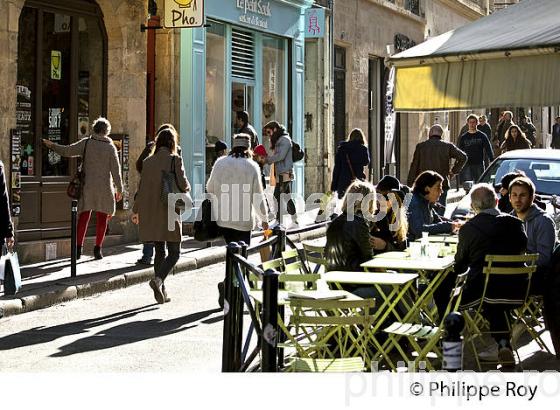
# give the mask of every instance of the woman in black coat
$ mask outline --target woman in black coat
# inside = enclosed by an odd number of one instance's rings
[[[340,199],[354,179],[363,180],[367,179],[364,171],[364,167],[368,166],[370,162],[369,152],[365,144],[365,138],[361,129],[356,128],[351,131],[347,141],[342,142],[338,147],[335,158],[335,163],[331,187],[332,193],[337,192]]]

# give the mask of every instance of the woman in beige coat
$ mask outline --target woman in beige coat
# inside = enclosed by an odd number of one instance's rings
[[[139,224],[139,236],[141,242],[154,242],[155,248],[154,270],[155,278],[150,281],[150,286],[153,290],[156,301],[161,304],[170,300],[167,296],[164,285],[164,280],[177,262],[180,255],[180,247],[182,236],[182,227],[180,221],[175,221],[175,226],[173,230],[168,229],[168,217],[174,217],[168,215],[168,203],[161,200],[162,182],[162,171],[174,170],[178,188],[183,192],[190,191],[190,185],[185,175],[182,158],[177,154],[177,135],[173,130],[166,128],[159,132],[156,138],[154,153],[143,161],[140,183],[133,209],[133,222]],[[165,247],[169,253],[166,257]]]
[[[81,198],[78,202],[79,216],[77,230],[77,257],[80,258],[87,228],[92,211],[96,211],[96,244],[94,250],[94,259],[103,259],[101,251],[109,218],[114,215],[116,202],[122,199],[123,186],[119,162],[116,148],[109,137],[111,126],[107,119],[100,117],[93,123],[93,133],[90,138],[85,138],[73,144],[67,146],[57,144],[43,138],[43,145],[64,157],[85,157],[83,168],[85,176]]]

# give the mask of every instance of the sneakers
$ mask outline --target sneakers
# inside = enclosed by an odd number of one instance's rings
[[[168,297],[165,286],[163,283],[161,288],[164,298],[164,302],[166,303],[168,303],[172,300]]]
[[[154,298],[156,299],[157,303],[161,304],[165,303],[165,297],[162,290],[162,286],[163,284],[161,279],[157,277],[151,280],[150,280],[149,284],[152,289],[154,293]]]
[[[515,361],[512,349],[507,346],[503,346],[499,348],[498,354],[499,362],[502,365],[501,370],[510,370],[514,368],[515,366]]]
[[[494,342],[488,346],[484,349],[478,352],[478,358],[483,361],[496,362],[498,361],[498,345]]]

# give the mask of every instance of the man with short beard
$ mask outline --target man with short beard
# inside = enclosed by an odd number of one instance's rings
[[[534,203],[535,199],[535,187],[532,181],[526,177],[518,177],[511,182],[509,186],[509,191],[510,201],[513,208],[512,214],[521,219],[528,237],[527,252],[532,253],[538,253],[539,257],[537,261],[537,270],[532,278],[531,290],[531,294],[542,295],[544,290],[544,275],[550,268],[553,251],[556,239],[555,226],[553,219]]]

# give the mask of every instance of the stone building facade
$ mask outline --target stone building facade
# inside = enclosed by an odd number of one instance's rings
[[[147,3],[143,0],[3,0],[3,16],[0,20],[0,57],[3,62],[0,71],[0,158],[8,171],[6,176],[10,180],[12,205],[14,215],[16,238],[21,244],[23,261],[45,259],[45,245],[51,243],[50,257],[65,255],[69,250],[70,201],[66,195],[66,187],[76,168],[76,161],[51,157],[41,145],[41,138],[47,138],[60,143],[71,143],[88,134],[92,122],[98,116],[106,116],[112,124],[112,134],[126,134],[128,138],[128,156],[131,166],[145,145],[146,129],[146,35],[140,31],[140,25],[146,21]],[[128,224],[129,210],[118,210],[110,225],[110,232],[133,238],[136,230]],[[138,176],[132,166],[127,175],[129,201],[136,190]],[[11,145],[17,135],[12,130],[22,131],[20,155],[10,155]],[[25,248],[25,243],[34,243],[33,247]]]
[[[429,124],[435,119],[449,121],[453,127],[453,119],[446,113],[422,114],[397,114],[394,147],[395,158],[385,154],[391,150],[385,137],[385,117],[384,96],[388,73],[384,61],[389,55],[413,46],[427,39],[480,18],[487,13],[486,1],[472,0],[349,0],[335,2],[334,43],[335,47],[334,64],[335,68],[334,91],[334,134],[329,145],[333,150],[329,154],[329,168],[333,165],[334,149],[338,141],[346,138],[349,131],[354,128],[361,128],[367,137],[371,158],[370,179],[375,183],[386,173],[396,174],[401,180],[405,181],[415,145],[424,137]],[[391,160],[391,166],[386,166],[386,160]]]

